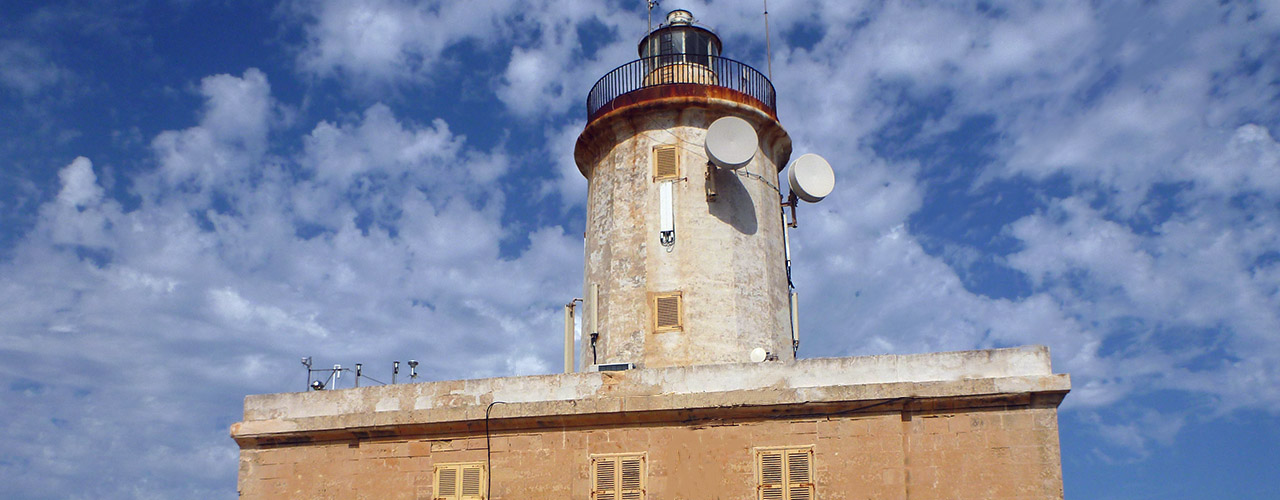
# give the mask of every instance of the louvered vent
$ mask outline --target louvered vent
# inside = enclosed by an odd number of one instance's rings
[[[682,292],[656,293],[652,298],[652,306],[654,321],[654,332],[678,331],[683,329],[682,320],[683,314]]]
[[[659,146],[654,148],[654,179],[657,181],[678,179],[679,175],[678,158],[677,151],[675,146]]]
[[[457,479],[458,469],[454,467],[439,467],[436,469],[437,475],[437,481],[435,497],[439,499],[452,499],[458,497]]]
[[[485,472],[484,465],[478,462],[466,463],[440,464],[435,466],[435,489],[434,500],[481,500],[485,498],[484,476]]]
[[[625,455],[604,455],[592,457],[593,486],[592,495],[593,500],[643,500],[645,495],[645,477],[644,456],[640,454],[627,454]]]
[[[787,476],[788,500],[812,500],[813,483],[811,475],[812,450],[787,451]]]
[[[758,493],[758,500],[815,500],[815,487],[812,475],[813,450],[810,446],[800,448],[757,449]]]
[[[810,475],[810,453],[807,449],[800,451],[787,451],[787,457],[788,477],[790,483],[802,482],[806,483],[811,482]]]
[[[596,500],[617,500],[617,473],[616,460],[609,458],[600,458],[595,461],[595,476],[593,496]]]
[[[481,468],[476,466],[469,466],[462,469],[462,473],[461,496],[463,500],[478,499],[483,498],[482,491]]]
[[[625,457],[620,459],[621,467],[620,481],[623,500],[637,500],[641,498],[641,494],[643,487],[642,460],[638,457]]]

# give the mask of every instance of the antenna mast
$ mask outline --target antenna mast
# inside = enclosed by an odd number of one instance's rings
[[[648,14],[648,30],[646,31],[646,35],[653,31],[652,26],[652,10],[659,5],[658,0],[647,0]]]
[[[764,17],[766,32],[766,50],[768,78],[772,81],[771,64],[771,53],[770,32],[768,20],[768,15],[767,0],[764,0]]]

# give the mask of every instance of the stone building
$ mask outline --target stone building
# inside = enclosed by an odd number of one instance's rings
[[[581,331],[576,364],[567,338],[565,374],[377,386],[354,389],[248,396],[243,420],[230,430],[241,449],[239,489],[243,498],[424,499],[753,499],[762,500],[1063,498],[1056,409],[1070,388],[1069,376],[1052,372],[1046,347],[1034,347],[943,353],[796,360],[795,300],[789,282],[780,170],[790,161],[791,141],[777,119],[772,83],[753,68],[720,56],[721,41],[684,11],[675,11],[639,43],[640,58],[605,75],[588,96],[588,123],[576,145],[575,158],[589,185]],[[752,138],[741,161],[728,161],[707,143],[727,117],[739,128],[728,139]]]

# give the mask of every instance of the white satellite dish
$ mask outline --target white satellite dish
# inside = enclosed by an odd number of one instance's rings
[[[818,202],[831,193],[834,187],[835,178],[833,170],[827,161],[819,155],[810,153],[801,156],[791,164],[788,174],[788,181],[792,192],[804,201],[812,203]]]
[[[750,361],[757,363],[764,362],[768,354],[766,350],[762,348],[757,347],[750,352]]]
[[[709,159],[719,167],[729,169],[737,169],[743,167],[753,159],[758,147],[758,137],[754,128],[744,119],[732,116],[726,116],[716,120],[708,127],[705,142],[705,149]]]

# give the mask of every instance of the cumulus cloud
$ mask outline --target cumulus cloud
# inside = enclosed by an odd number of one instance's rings
[[[1057,369],[1071,372],[1076,386],[1065,408],[1099,408],[1098,429],[1120,429],[1109,419],[1140,408],[1128,398],[1168,389],[1211,398],[1219,405],[1276,410],[1266,395],[1242,389],[1247,380],[1273,387],[1277,309],[1273,267],[1280,244],[1275,238],[1275,90],[1270,83],[1280,66],[1263,56],[1275,26],[1272,10],[1256,4],[1171,2],[1147,6],[1007,3],[914,5],[812,1],[774,7],[774,72],[781,118],[801,151],[817,151],[834,160],[839,187],[823,204],[804,207],[792,241],[808,341],[802,351],[820,353],[910,352],[1038,342],[1052,346]],[[703,16],[720,21],[727,40],[753,39],[755,28],[744,8],[713,9]],[[1140,432],[1115,443],[1138,451],[1170,441]],[[1174,421],[1223,410],[1205,404],[1154,417]],[[946,224],[957,219],[972,225],[963,232]]]
[[[198,192],[205,192],[212,188],[234,186],[234,181],[242,181],[252,174],[250,170],[266,151],[267,133],[272,122],[275,104],[270,97],[270,87],[264,74],[256,69],[250,69],[241,77],[223,74],[208,77],[202,80],[199,91],[205,99],[206,105],[199,125],[182,131],[165,131],[153,139],[151,145],[161,164],[162,179],[168,187],[184,185]]]
[[[503,0],[461,2],[412,2],[401,0],[327,0],[319,3],[297,2],[289,10],[303,26],[307,40],[298,56],[299,67],[305,72],[320,77],[338,78],[354,87],[366,90],[407,82],[420,82],[429,77],[446,51],[465,41],[488,45],[511,34],[499,23],[503,18],[525,8],[521,3]]]
[[[98,201],[102,198],[103,192],[102,188],[97,185],[97,179],[92,168],[92,164],[87,158],[78,157],[69,165],[59,172],[59,177],[63,186],[57,197],[58,203],[73,207],[82,207]]]
[[[101,496],[217,496],[235,476],[235,448],[225,435],[244,394],[301,389],[297,357],[314,354],[319,362],[365,362],[370,375],[399,353],[425,360],[419,370],[430,380],[546,371],[560,350],[545,338],[558,338],[558,305],[576,293],[573,273],[581,248],[562,228],[546,227],[530,233],[525,249],[504,255],[503,197],[496,181],[507,164],[502,152],[474,150],[441,119],[424,125],[398,118],[386,105],[376,104],[352,120],[319,123],[295,145],[297,156],[278,158],[264,152],[277,106],[263,72],[251,69],[242,76],[218,75],[204,79],[199,90],[206,103],[194,127],[160,133],[152,143],[157,167],[133,179],[139,201],[126,207],[105,193],[88,158],[78,158],[59,171],[60,191],[41,210],[40,220],[0,269],[0,338],[7,363],[0,371],[5,387],[22,387],[23,402],[3,408],[5,447],[22,460],[0,463],[11,490],[32,497],[91,468],[106,477],[171,477],[183,479],[133,486],[106,480],[85,487],[83,494]],[[131,431],[126,441],[115,427],[127,424]],[[144,454],[145,460],[102,460]]]
[[[557,116],[575,104],[580,104],[591,82],[635,47],[632,39],[615,37],[612,33],[638,34],[634,14],[599,3],[583,0],[566,2],[494,0],[465,2],[410,2],[399,0],[364,0],[295,4],[291,11],[306,33],[306,42],[297,58],[302,71],[321,78],[335,78],[358,90],[382,89],[427,82],[457,48],[466,43],[503,53],[507,62],[497,85],[491,90],[513,113],[523,116]],[[589,42],[600,46],[587,55],[579,32],[589,27],[602,32]],[[472,58],[458,63],[479,71],[489,63],[486,59]]]

